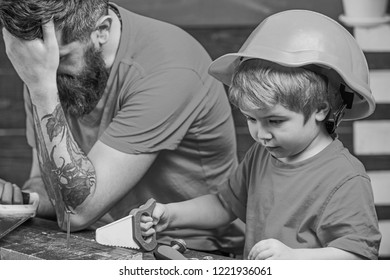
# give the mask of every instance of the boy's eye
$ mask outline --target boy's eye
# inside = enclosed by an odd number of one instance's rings
[[[247,120],[247,121],[251,122],[255,122],[256,120],[254,118],[247,116],[245,116]]]
[[[282,123],[284,121],[280,119],[270,119],[269,122],[270,124],[277,125]]]

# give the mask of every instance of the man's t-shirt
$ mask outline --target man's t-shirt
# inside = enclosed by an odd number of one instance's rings
[[[151,197],[162,203],[181,201],[212,192],[216,192],[216,186],[223,182],[237,166],[235,133],[231,110],[223,86],[206,73],[211,60],[206,52],[197,41],[179,28],[172,25],[138,15],[116,6],[120,12],[122,23],[122,33],[115,61],[111,69],[108,83],[103,96],[94,110],[81,118],[67,117],[73,136],[84,152],[88,153],[98,139],[108,146],[125,153],[134,154],[159,152],[157,159],[137,185],[110,210],[111,221],[127,215],[131,209],[144,203]],[[217,250],[231,247],[237,249],[243,246],[243,232],[234,226],[217,230],[178,230],[162,233],[159,240],[164,242],[166,235],[176,238],[183,238],[189,247],[204,250]],[[31,112],[31,104],[26,90],[25,97],[27,113],[27,136],[30,146],[35,147],[34,131]]]

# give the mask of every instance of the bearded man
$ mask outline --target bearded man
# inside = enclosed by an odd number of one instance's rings
[[[235,132],[230,107],[223,86],[206,73],[211,59],[197,41],[182,30],[170,24],[138,15],[105,0],[1,0],[0,5],[0,18],[7,55],[25,85],[24,96],[27,119],[27,139],[33,153],[31,176],[22,188],[0,179],[0,203],[21,203],[21,191],[38,193],[40,197],[38,216],[56,219],[60,228],[66,230],[65,213],[70,213],[71,231],[81,230],[99,222],[108,223],[123,217],[151,197],[163,203],[186,200],[203,194],[215,192],[217,185],[224,181],[237,165]],[[184,238],[189,248],[206,251],[240,252],[243,245],[243,232],[241,227],[233,223],[227,228],[212,230],[181,229],[161,234],[158,238],[161,243],[169,243],[172,238]]]

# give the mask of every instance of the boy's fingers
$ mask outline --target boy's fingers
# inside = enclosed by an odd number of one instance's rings
[[[150,216],[146,215],[142,215],[140,219],[140,221],[144,223],[151,222],[153,221],[153,218]]]
[[[142,236],[146,236],[147,237],[152,235],[156,232],[154,228],[151,228],[146,231],[143,231],[141,232]]]
[[[142,231],[147,231],[149,229],[153,227],[153,223],[151,222],[141,222],[140,225],[140,227]]]
[[[254,258],[257,260],[265,260],[271,258],[273,256],[273,252],[270,250],[265,250],[267,251],[263,251],[259,252],[259,254]]]

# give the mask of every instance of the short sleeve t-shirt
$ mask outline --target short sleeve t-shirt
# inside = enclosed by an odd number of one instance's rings
[[[227,182],[220,186],[220,197],[246,225],[246,236],[244,254],[245,259],[252,247],[261,240],[272,238],[277,239],[292,248],[311,248],[334,247],[357,254],[365,258],[374,259],[378,257],[379,244],[381,240],[370,181],[361,163],[349,153],[339,140],[334,140],[331,144],[318,154],[311,158],[295,164],[286,164],[273,157],[258,143],[254,144],[234,174],[230,178]]]
[[[73,136],[84,152],[88,153],[97,140],[124,153],[134,154],[159,152],[157,159],[137,185],[110,210],[110,217],[115,220],[128,214],[130,210],[140,205],[152,197],[162,203],[181,201],[205,194],[217,192],[216,186],[225,180],[237,166],[235,131],[229,103],[223,86],[206,73],[211,60],[202,46],[193,38],[176,26],[141,16],[116,6],[119,10],[122,21],[122,32],[120,44],[103,96],[94,110],[81,118],[67,117]],[[243,232],[234,225],[227,229],[208,231],[186,230],[165,233],[170,236],[184,238],[190,248],[213,250],[234,247],[238,248],[243,246]],[[27,116],[27,137],[30,145],[35,148],[34,130],[31,111],[31,103],[26,89],[25,96]],[[231,232],[232,239],[222,237],[227,232]],[[161,241],[165,238],[161,233]]]

